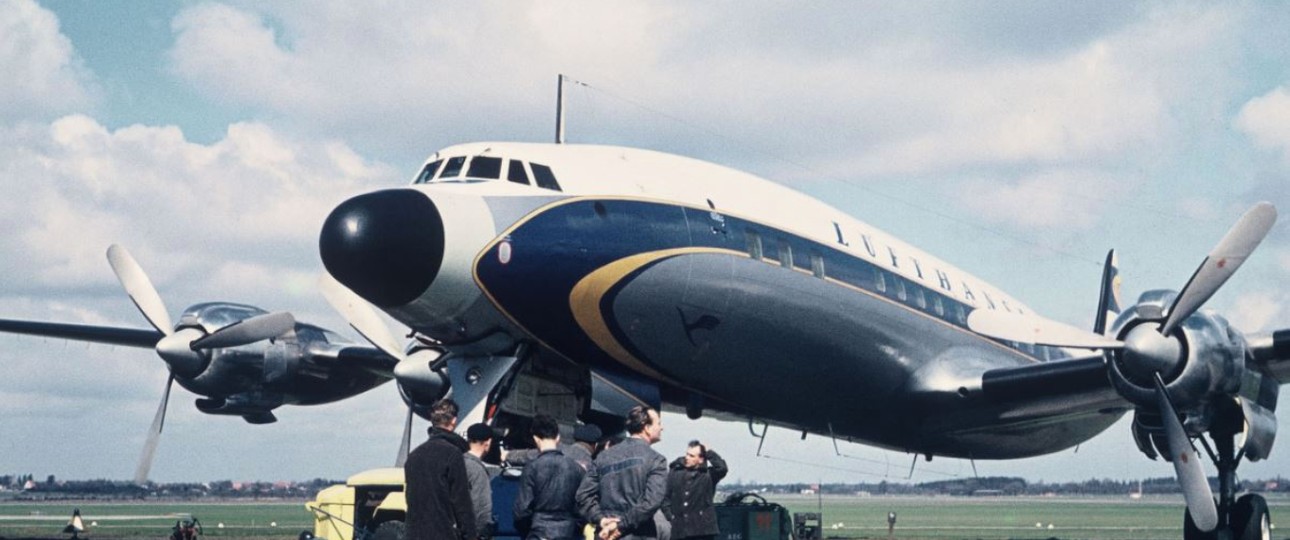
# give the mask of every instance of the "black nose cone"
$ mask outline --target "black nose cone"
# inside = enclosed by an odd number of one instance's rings
[[[394,307],[406,304],[421,296],[431,285],[441,267],[444,250],[444,231],[441,216],[433,202],[419,191],[407,189],[372,192],[349,199],[333,210],[324,223],[319,240],[320,255],[328,272],[340,282],[367,300],[380,307]]]

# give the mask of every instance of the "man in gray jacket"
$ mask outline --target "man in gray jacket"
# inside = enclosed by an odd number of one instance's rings
[[[655,539],[659,535],[654,518],[664,501],[666,493],[667,459],[649,447],[661,439],[662,425],[658,412],[650,407],[636,406],[628,412],[625,426],[629,436],[626,440],[602,452],[588,471],[577,491],[578,507],[584,518],[597,525],[599,538],[603,540],[632,539]]]
[[[470,489],[470,493],[479,539],[491,538],[496,528],[492,510],[491,476],[481,458],[490,450],[494,432],[491,427],[481,422],[467,428],[467,441],[470,449],[462,455],[463,457]]]

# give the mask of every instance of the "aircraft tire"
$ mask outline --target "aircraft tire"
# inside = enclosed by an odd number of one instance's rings
[[[1237,499],[1233,505],[1229,521],[1232,528],[1232,538],[1236,540],[1270,540],[1270,515],[1266,501],[1262,496],[1255,494],[1247,494]]]
[[[404,540],[406,536],[405,522],[392,520],[384,522],[377,526],[373,533],[368,540]]]

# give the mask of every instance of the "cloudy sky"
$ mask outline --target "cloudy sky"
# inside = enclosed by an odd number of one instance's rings
[[[1120,249],[1126,299],[1150,288],[1178,287],[1242,211],[1262,199],[1290,210],[1290,10],[1280,3],[870,3],[364,2],[100,2],[0,0],[0,317],[147,327],[111,274],[103,253],[113,241],[127,246],[149,272],[173,314],[200,301],[227,300],[292,311],[302,320],[345,329],[312,286],[318,275],[317,231],[329,208],[355,193],[406,182],[424,157],[442,146],[476,140],[550,141],[557,72],[587,83],[569,90],[568,140],[672,151],[740,168],[810,193],[1008,290],[1048,317],[1087,326],[1094,315],[1101,259],[1109,247]],[[149,351],[0,335],[0,473],[128,479],[166,378],[165,365]],[[187,391],[176,390],[152,477],[158,481],[338,477],[393,461],[403,407],[391,385],[347,402],[314,408],[282,408],[275,426],[198,414]],[[685,440],[701,436],[733,460],[733,479],[781,481],[901,480],[908,473],[909,455],[843,444],[839,457],[827,439],[771,430],[760,458],[746,426],[668,416],[662,452],[679,456]],[[1286,219],[1234,280],[1209,303],[1247,333],[1290,327],[1290,228]],[[1171,475],[1171,467],[1139,456],[1124,421],[1076,451],[1023,461],[977,463],[978,473],[1052,480]],[[974,474],[966,461],[938,459],[915,470],[915,482]],[[1290,468],[1290,450],[1281,447],[1273,460],[1241,469],[1245,477],[1273,476]]]

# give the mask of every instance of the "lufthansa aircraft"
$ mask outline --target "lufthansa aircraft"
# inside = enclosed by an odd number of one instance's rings
[[[1149,290],[1130,306],[1120,303],[1113,253],[1108,257],[1097,321],[1091,332],[1047,320],[999,288],[813,198],[758,177],[702,161],[640,149],[601,146],[488,142],[451,146],[431,156],[410,186],[362,194],[341,204],[328,217],[319,237],[326,295],[355,328],[392,356],[400,354],[368,302],[414,330],[414,346],[438,353],[402,361],[395,369],[405,398],[421,405],[451,391],[467,420],[486,419],[503,428],[540,412],[605,425],[635,402],[728,419],[754,420],[916,454],[982,459],[1022,458],[1063,450],[1095,436],[1131,410],[1138,450],[1173,462],[1187,498],[1186,536],[1200,538],[1227,531],[1237,538],[1257,538],[1269,528],[1266,502],[1256,495],[1236,496],[1235,470],[1239,461],[1267,458],[1277,429],[1274,412],[1281,381],[1290,379],[1290,331],[1245,337],[1217,314],[1198,309],[1255,249],[1276,219],[1273,206],[1262,202],[1242,216],[1181,291]],[[1218,497],[1210,490],[1194,440],[1218,469]]]

